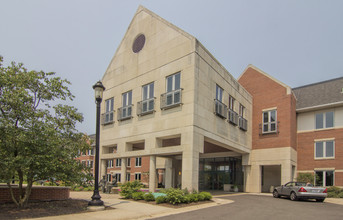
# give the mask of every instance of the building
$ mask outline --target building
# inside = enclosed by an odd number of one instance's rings
[[[327,186],[343,186],[343,77],[335,79],[304,86],[292,89],[297,99],[297,131],[298,143],[297,147],[298,155],[298,172],[305,173],[312,173],[317,175],[316,184]]]
[[[100,130],[100,175],[115,176],[119,182],[141,180],[152,192],[158,186],[183,188],[201,190],[224,190],[236,184],[242,191],[253,192],[267,192],[273,187],[295,179],[298,172],[311,172],[322,176],[320,183],[327,185],[331,182],[343,186],[341,174],[342,164],[339,159],[342,153],[337,149],[342,143],[342,107],[342,94],[333,99],[322,98],[322,102],[313,102],[306,92],[311,93],[312,85],[293,89],[252,65],[248,66],[237,80],[223,67],[197,39],[140,5],[123,39],[113,57],[102,79],[105,88],[102,106],[102,124]],[[317,129],[313,128],[317,117],[323,119],[323,127],[330,123],[334,126]],[[339,88],[343,87],[340,79],[328,82],[334,83]],[[336,149],[332,159],[332,148]],[[312,150],[317,149],[315,158]],[[330,179],[330,175],[336,176]]]
[[[94,176],[94,164],[95,146],[95,134],[93,134],[88,136],[90,140],[92,140],[93,141],[91,145],[91,149],[83,151],[82,153],[80,150],[79,155],[76,159],[80,161],[83,165],[90,167],[90,171],[93,176]]]

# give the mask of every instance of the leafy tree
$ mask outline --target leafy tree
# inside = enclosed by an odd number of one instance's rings
[[[18,207],[26,207],[31,191],[33,182],[46,179],[63,181],[67,184],[78,182],[85,177],[85,173],[80,171],[86,168],[79,161],[75,160],[79,150],[84,150],[90,147],[87,143],[87,137],[76,130],[76,122],[83,122],[83,116],[74,107],[62,104],[54,104],[69,100],[73,100],[73,96],[67,86],[70,84],[67,80],[54,76],[56,74],[52,72],[47,73],[42,71],[28,71],[21,63],[17,64],[13,61],[9,67],[2,67],[3,58],[0,55],[0,175],[0,182],[5,182],[9,188],[12,199]],[[11,183],[14,179],[18,183],[19,193],[19,197],[15,197]],[[25,182],[27,187],[22,187]]]

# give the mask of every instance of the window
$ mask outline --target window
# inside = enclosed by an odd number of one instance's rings
[[[220,86],[216,85],[216,90],[215,107],[215,114],[220,117],[223,118],[227,118],[227,107],[226,105],[222,103],[223,95],[223,90]]]
[[[127,167],[130,167],[131,165],[131,158],[127,158]]]
[[[151,84],[144,85],[142,88],[142,101],[138,103],[138,115],[146,114],[148,113],[152,113],[154,109],[154,83],[149,83]]]
[[[113,160],[108,160],[107,162],[107,166],[108,168],[112,168],[113,166]]]
[[[229,99],[229,109],[234,110],[234,104],[235,100],[230,94]]]
[[[315,171],[316,176],[315,181],[315,186],[333,186],[334,184],[334,171]]]
[[[247,120],[244,118],[245,108],[241,103],[239,106],[239,128],[244,131],[247,131]]]
[[[139,157],[135,159],[137,160],[136,161],[135,166],[137,167],[141,167],[142,160],[141,159],[143,158]]]
[[[128,91],[128,92],[122,94],[122,107],[118,109],[118,120],[122,120],[131,118],[132,112],[132,91]]]
[[[321,159],[330,158],[334,158],[334,141],[332,140],[330,141],[321,141],[315,142],[315,159]]]
[[[94,155],[94,148],[93,148],[89,150],[88,151],[88,155]]]
[[[127,173],[126,176],[126,181],[130,181],[131,177],[130,173]]]
[[[121,182],[121,174],[120,173],[116,173],[114,176],[115,179],[116,177],[117,182]]]
[[[316,129],[329,128],[333,127],[334,125],[334,113],[332,112],[327,112],[323,113],[317,113],[315,118],[316,120]]]
[[[86,166],[86,161],[81,161],[82,165],[85,166]]]
[[[92,160],[88,160],[87,162],[87,166],[91,168],[93,168],[93,161]]]
[[[105,124],[113,122],[113,116],[114,102],[114,98],[110,98],[110,99],[105,100],[105,115],[104,119],[103,124]]]
[[[273,133],[277,132],[277,110],[270,110],[268,111],[264,111],[263,114],[263,120],[262,129],[262,133]]]
[[[135,173],[135,180],[139,180],[140,182],[141,178],[141,173]]]
[[[180,77],[180,73],[180,72],[167,77],[166,80],[166,93],[161,95],[161,109],[163,109],[177,105],[181,104],[181,96]]]
[[[117,159],[116,160],[116,167],[121,167],[121,158]]]
[[[112,175],[110,173],[105,176],[107,176],[106,180],[107,178],[107,182],[111,182],[112,178]]]

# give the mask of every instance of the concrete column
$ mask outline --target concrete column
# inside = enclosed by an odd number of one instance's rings
[[[284,184],[290,181],[292,181],[292,168],[291,161],[285,160],[287,161],[284,161],[281,165],[281,184]]]
[[[155,192],[156,184],[156,156],[150,156],[150,161],[149,178],[149,191],[151,192]]]
[[[127,165],[127,158],[121,158],[121,183],[125,183],[126,181]]]
[[[165,161],[165,188],[172,188],[173,186],[173,174],[172,163],[172,159],[170,158],[166,158]]]
[[[100,164],[99,169],[100,167],[99,173],[100,177],[99,175],[99,180],[101,180],[103,175],[106,175],[107,173],[107,169],[106,171],[107,167],[107,160],[100,160]]]

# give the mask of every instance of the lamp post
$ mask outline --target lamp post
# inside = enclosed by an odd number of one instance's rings
[[[91,197],[92,199],[93,200],[88,203],[89,206],[103,206],[104,204],[99,193],[99,147],[100,127],[100,105],[102,101],[103,93],[105,89],[100,80],[93,87],[93,88],[95,92],[95,96],[97,112],[96,119],[96,143],[95,148],[96,146],[95,161],[95,183],[93,196]]]

